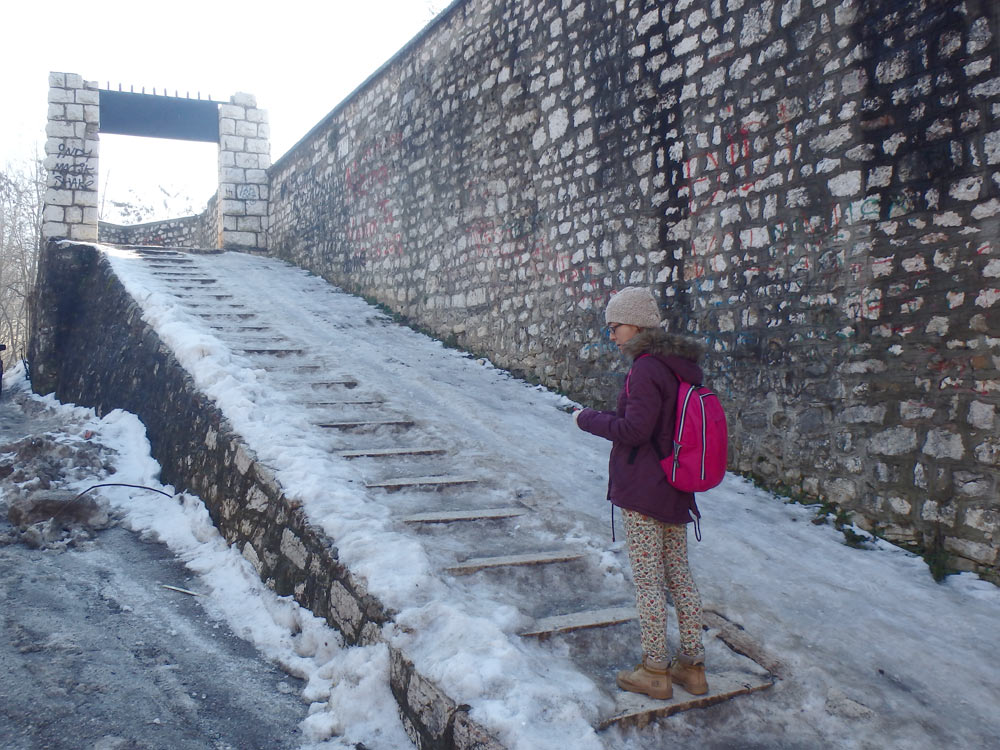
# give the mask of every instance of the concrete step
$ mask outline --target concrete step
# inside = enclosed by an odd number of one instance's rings
[[[478,558],[472,558],[447,568],[447,572],[458,575],[465,575],[492,568],[532,565],[541,565],[554,563],[575,561],[584,557],[581,553],[574,551],[563,550],[559,551],[545,552]]]
[[[506,508],[494,508],[471,510],[436,511],[413,514],[400,518],[405,523],[445,523],[461,521],[491,520],[509,518],[522,516],[530,512],[526,507],[508,507]]]
[[[407,488],[438,488],[475,483],[479,481],[477,478],[465,476],[423,476],[421,477],[403,477],[366,483],[366,487],[372,489],[386,489],[392,491]]]

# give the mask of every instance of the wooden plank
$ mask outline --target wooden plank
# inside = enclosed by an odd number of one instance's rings
[[[785,669],[782,663],[753,640],[749,633],[739,625],[730,621],[717,611],[706,608],[703,612],[703,623],[709,627],[718,630],[717,637],[722,641],[733,651],[750,659],[778,678],[784,675]]]
[[[339,451],[335,454],[344,458],[375,457],[373,458],[415,455],[433,455],[442,454],[446,451],[441,448],[431,448],[411,447],[409,448],[377,448]]]
[[[773,683],[770,677],[741,671],[713,672],[709,670],[707,674],[709,693],[701,696],[692,696],[679,686],[674,686],[673,698],[666,701],[659,701],[640,694],[622,691],[615,694],[616,707],[612,715],[600,720],[596,728],[600,730],[613,726],[644,728],[652,720],[695,708],[701,708],[726,701],[734,697],[770,688]]]
[[[403,427],[409,427],[414,425],[413,419],[403,418],[397,419],[365,419],[347,420],[319,423],[315,425],[321,428],[336,429],[349,429],[367,427],[398,426]]]
[[[379,481],[365,484],[367,488],[378,488],[396,490],[408,487],[439,487],[474,483],[479,482],[478,478],[458,476],[425,476],[423,477],[405,477]]]
[[[244,348],[240,349],[234,349],[235,352],[243,354],[283,356],[295,354],[303,354],[305,350],[301,349],[260,348]]]
[[[309,407],[342,406],[363,405],[363,406],[380,405],[385,403],[384,399],[371,398],[369,399],[345,400],[313,401],[302,402],[302,405]]]
[[[590,628],[614,625],[630,621],[637,617],[636,607],[624,606],[583,611],[537,619],[530,630],[520,633],[524,637],[539,637],[544,638],[555,634]]]
[[[581,553],[574,551],[556,551],[470,559],[447,568],[446,571],[457,575],[471,574],[485,569],[516,566],[535,565],[574,561],[583,557]]]
[[[459,521],[470,521],[499,519],[517,517],[527,514],[529,510],[523,507],[510,507],[508,508],[494,508],[474,510],[459,510],[418,513],[401,518],[404,523],[443,523]]]

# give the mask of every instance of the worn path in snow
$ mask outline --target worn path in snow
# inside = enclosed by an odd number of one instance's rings
[[[385,634],[454,699],[473,705],[472,715],[513,747],[657,747],[667,738],[697,739],[704,747],[897,747],[980,746],[999,735],[1000,671],[994,646],[1000,603],[989,585],[967,578],[943,587],[931,583],[920,561],[876,542],[872,551],[849,550],[835,532],[809,524],[813,511],[784,504],[735,477],[702,497],[707,541],[692,548],[693,566],[709,611],[707,645],[712,693],[751,689],[768,683],[768,669],[781,678],[774,688],[680,715],[638,734],[613,728],[595,736],[591,727],[671,712],[690,698],[679,688],[670,704],[638,701],[614,688],[613,672],[638,658],[638,640],[623,544],[610,545],[605,490],[606,443],[575,431],[562,401],[399,326],[368,305],[277,261],[234,254],[202,255],[161,251],[113,251],[113,264],[159,334],[291,495],[301,500],[310,520],[337,540],[340,556],[398,616]],[[735,653],[722,638],[755,655],[757,663]]]
[[[0,524],[0,576],[0,745],[6,750],[58,749],[141,750],[168,748],[179,750],[293,749],[302,743],[298,727],[306,712],[290,680],[224,624],[206,614],[198,599],[162,587],[197,588],[190,573],[165,547],[117,526],[97,533],[94,539],[66,550],[30,549],[15,542],[4,508]],[[0,445],[35,435],[43,451],[46,433],[57,436],[66,426],[63,415],[54,417],[36,404],[6,392],[0,400]],[[66,460],[53,456],[52,467]]]

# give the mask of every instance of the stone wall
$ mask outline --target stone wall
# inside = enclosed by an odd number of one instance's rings
[[[209,398],[198,391],[190,377],[142,318],[142,311],[121,285],[104,256],[87,244],[51,243],[42,252],[30,355],[32,387],[38,393],[55,393],[60,400],[93,407],[101,415],[119,407],[136,414],[145,425],[152,454],[162,468],[160,481],[200,495],[221,535],[240,549],[266,583],[280,595],[288,595],[341,631],[348,645],[381,642],[381,627],[393,614],[367,592],[364,582],[339,562],[336,541],[309,523],[296,498],[286,496],[271,472],[260,463]],[[390,687],[397,699],[403,723],[417,747],[424,749],[503,750],[468,714],[468,706],[459,706],[417,671],[403,653],[391,647]]]
[[[1000,10],[988,0],[706,0],[587,2],[583,0],[471,0],[454,4],[271,168],[270,251],[369,297],[459,345],[595,405],[608,403],[618,386],[621,363],[602,331],[601,310],[610,292],[629,284],[655,285],[669,325],[709,343],[708,378],[724,398],[732,421],[732,467],[795,496],[830,501],[889,538],[947,554],[952,565],[998,577],[1000,445],[997,436],[1000,274]]]
[[[200,215],[133,225],[118,225],[107,222],[98,222],[98,237],[101,243],[120,245],[176,247],[205,249],[215,247],[215,236],[206,231],[206,213]]]

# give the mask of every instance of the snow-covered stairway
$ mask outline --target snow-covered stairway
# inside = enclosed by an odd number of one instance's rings
[[[672,701],[650,701],[615,689],[613,672],[637,659],[638,631],[626,582],[627,559],[620,543],[609,552],[604,480],[606,446],[575,430],[559,399],[396,324],[376,309],[303,272],[269,259],[232,253],[210,255],[140,248],[112,253],[114,268],[165,340],[290,496],[299,498],[307,518],[338,542],[341,561],[365,577],[370,591],[396,614],[385,636],[403,649],[422,675],[438,684],[457,703],[490,706],[504,690],[523,689],[529,698],[511,698],[508,707],[483,712],[485,726],[515,745],[517,721],[505,722],[503,713],[568,711],[597,730],[615,724],[646,724],[650,719],[767,687],[776,666],[733,640],[731,624],[714,614],[707,634],[711,692],[696,699],[678,688]],[[592,471],[582,478],[562,469],[562,452],[593,452]],[[466,671],[481,674],[470,683]]]

